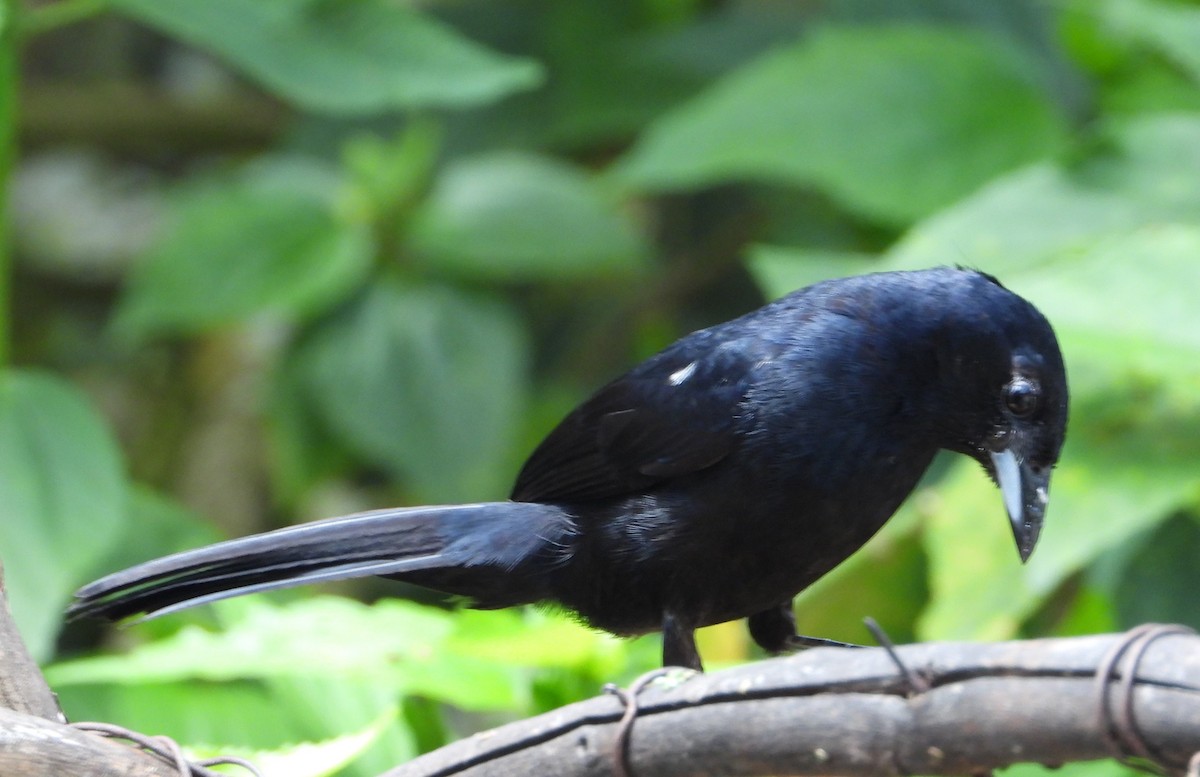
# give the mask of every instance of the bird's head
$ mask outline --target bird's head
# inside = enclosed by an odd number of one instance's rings
[[[1049,323],[1030,303],[1008,290],[992,277],[975,273],[945,298],[948,311],[937,330],[938,391],[943,411],[941,428],[942,446],[975,457],[998,485],[1022,561],[1027,561],[1040,535],[1047,505],[1051,472],[1058,460],[1066,432],[1068,404],[1067,378],[1057,340]]]

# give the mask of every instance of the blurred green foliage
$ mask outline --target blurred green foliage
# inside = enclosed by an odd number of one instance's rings
[[[60,620],[71,589],[105,571],[219,537],[373,506],[502,498],[525,453],[586,392],[676,337],[827,276],[955,263],[984,268],[1036,303],[1057,326],[1074,392],[1070,430],[1041,544],[1027,568],[1018,564],[997,494],[970,463],[945,457],[881,535],[797,602],[802,632],[862,642],[861,617],[873,614],[896,639],[983,639],[1106,631],[1153,619],[1200,624],[1200,524],[1200,3],[1177,0],[714,2],[642,0],[423,3],[311,0],[3,0],[0,4],[0,168],[9,215],[0,232],[0,543],[13,611],[69,714],[175,736],[200,750],[239,748],[281,775],[370,775],[456,736],[593,695],[604,681],[629,679],[658,660],[654,637],[623,643],[548,612],[450,612],[443,602],[372,601],[395,587],[372,583],[232,602],[118,632]],[[710,665],[752,656],[740,624],[701,633]]]

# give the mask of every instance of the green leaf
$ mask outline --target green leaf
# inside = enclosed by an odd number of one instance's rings
[[[1051,766],[1029,763],[1018,764],[1008,768],[999,770],[995,773],[1004,777],[1137,777],[1145,773],[1112,760],[1096,760],[1094,761],[1068,763]]]
[[[64,711],[71,720],[98,720],[157,735],[169,736],[183,743],[221,743],[231,746],[254,748],[272,748],[301,738],[293,709],[282,704],[262,684],[250,682],[230,683],[199,682],[56,684],[50,681]]]
[[[457,34],[454,30],[404,4],[380,0],[332,1],[322,0],[113,0],[113,7],[161,31],[214,53],[272,92],[307,109],[319,112],[358,114],[426,107],[469,107],[490,103],[511,93],[536,87],[542,79],[541,69],[534,61],[497,54]]]
[[[410,699],[419,698],[400,694],[394,684],[363,677],[350,677],[335,674],[327,676],[273,677],[267,684],[272,696],[294,722],[296,734],[309,742],[361,731],[381,719],[394,719]],[[356,759],[353,770],[347,771],[345,775],[377,775],[416,756],[419,752],[416,737],[406,721],[393,720]],[[440,710],[442,702],[437,701],[429,703]]]
[[[88,580],[159,557],[216,542],[222,539],[215,527],[170,498],[143,485],[132,483],[127,486],[126,520],[122,522],[118,538],[80,579]],[[148,627],[169,630],[173,628],[165,620],[152,622]]]
[[[962,263],[988,270],[1039,306],[1054,323],[1067,355],[1076,392],[1098,370],[1105,381],[1114,364],[1153,375],[1193,374],[1200,316],[1188,290],[1200,280],[1195,262],[1200,214],[1200,116],[1171,115],[1145,118],[1116,125],[1106,134],[1113,147],[1102,155],[1079,164],[1071,173],[1042,165],[1011,175],[966,201],[916,227],[887,255],[883,269],[908,269],[940,264]]]
[[[510,669],[443,649],[454,628],[452,612],[400,600],[384,600],[370,606],[338,597],[328,596],[299,600],[286,607],[274,607],[255,597],[217,609],[221,614],[238,613],[229,629],[218,633],[188,625],[170,637],[141,646],[124,656],[86,658],[47,667],[47,680],[55,687],[96,683],[142,685],[198,680],[225,682],[240,680],[297,681],[320,677],[369,682],[397,693],[418,693],[473,709],[508,708],[517,702],[517,675]]]
[[[898,516],[874,539],[832,572],[801,593],[796,600],[797,632],[860,643],[869,637],[862,619],[872,616],[893,640],[900,642],[911,641],[919,611],[928,594],[924,550],[914,529],[914,522]]]
[[[115,325],[120,334],[137,338],[160,333],[190,333],[219,327],[268,310],[300,317],[312,316],[341,300],[367,275],[374,253],[373,241],[364,225],[343,223],[334,217],[330,205],[297,184],[311,182],[298,171],[287,168],[264,177],[262,168],[240,181],[203,186],[182,195],[175,203],[175,226],[141,259],[119,308]]]
[[[1195,82],[1200,84],[1200,8],[1175,2],[1160,2],[1156,0],[1102,0],[1093,4],[1091,11],[1098,16],[1106,30],[1117,37],[1139,43],[1156,50],[1184,72]]]
[[[963,29],[908,26],[824,28],[799,45],[773,52],[733,73],[696,99],[663,117],[644,135],[615,170],[618,179],[635,188],[658,190],[706,186],[730,180],[748,179],[818,187],[856,212],[887,222],[905,224],[957,200],[1000,173],[1059,152],[1065,141],[1065,125],[1035,82],[1036,74],[1028,58],[996,39]]]
[[[1200,569],[1196,562],[1200,555],[1200,527],[1194,517],[1178,515],[1162,524],[1142,542],[1128,561],[1118,584],[1109,592],[1115,604],[1120,628],[1131,628],[1137,624],[1149,622],[1200,624],[1200,599],[1195,595],[1200,586]]]
[[[601,194],[594,180],[583,171],[547,157],[509,152],[497,153],[458,162],[447,169],[413,224],[412,239],[414,248],[429,264],[463,273],[502,280],[571,277],[631,269],[647,251],[632,227]]]
[[[49,655],[71,593],[117,541],[125,514],[125,484],[119,449],[104,423],[77,390],[56,377],[36,372],[10,370],[0,374],[0,511],[0,551],[12,613],[33,656],[43,659]]]
[[[1173,363],[1172,371],[1198,372],[1195,359],[1200,353],[1200,309],[1192,292],[1200,286],[1200,226],[1165,223],[1146,227],[1096,244],[1089,250],[1061,257],[1013,277],[1012,285],[1049,313],[1062,341],[1083,353],[1094,352],[1096,343],[1104,342],[1102,356],[1105,361],[1134,361],[1145,364],[1158,351],[1164,353],[1158,364]],[[1179,362],[1178,356],[1191,351],[1191,361]],[[1114,311],[1114,300],[1120,300],[1119,311]]]
[[[1053,323],[1065,355],[1073,395],[1067,446],[1052,482],[1050,507],[1041,543],[1026,569],[1020,567],[998,494],[976,466],[965,462],[917,499],[928,518],[925,542],[929,556],[932,597],[919,628],[925,638],[1008,638],[1071,575],[1147,531],[1178,510],[1200,502],[1200,477],[1193,464],[1200,455],[1200,366],[1200,308],[1193,303],[1200,272],[1200,116],[1173,115],[1141,118],[1109,127],[1100,153],[1068,171],[1042,164],[1011,175],[913,229],[879,264],[861,269],[907,269],[960,262],[991,272],[1038,306]],[[809,266],[775,251],[755,254],[751,265],[770,293],[785,292]],[[841,260],[829,269],[857,271]]]
[[[499,497],[506,492],[512,474],[500,469],[516,437],[525,400],[527,348],[523,329],[507,308],[486,298],[469,297],[442,286],[403,286],[384,281],[337,318],[322,326],[294,356],[314,407],[339,439],[368,459],[406,477],[413,492],[427,501],[461,501]]]
[[[430,645],[440,644],[453,628],[450,613],[404,601],[389,600],[373,607],[339,597],[325,596],[302,600],[285,607],[275,607],[255,597],[217,611],[223,614],[236,613],[231,626],[225,632],[214,632],[190,625],[168,638],[146,644],[123,656],[84,658],[47,667],[47,678],[54,686],[88,683],[146,684],[195,680],[222,681],[329,674],[368,676],[384,667],[392,675],[395,666],[427,652]]]
[[[750,248],[747,265],[758,286],[770,298],[777,298],[799,289],[827,279],[870,272],[879,266],[879,258],[869,254],[833,251],[818,251],[803,249],[758,245]]]
[[[979,476],[954,478],[942,491],[927,537],[935,598],[921,628],[925,637],[1010,637],[1019,622],[1066,578],[1112,548],[1149,529],[1181,507],[1200,503],[1200,474],[1193,465],[1200,453],[1200,371],[1198,364],[1200,313],[1191,301],[1200,276],[1195,258],[1200,250],[1200,226],[1147,227],[1126,237],[1011,277],[1011,285],[1037,303],[1056,326],[1072,383],[1072,411],[1067,443],[1052,482],[1050,506],[1041,542],[1026,571],[1019,569],[996,493]],[[996,519],[979,520],[990,511]]]
[[[910,269],[949,264],[988,268],[1001,273],[1002,278],[1066,252],[1090,245],[1098,236],[1118,233],[1137,225],[1142,215],[1137,203],[1110,189],[1076,185],[1065,171],[1049,165],[1037,165],[1000,179],[969,199],[917,225],[888,255],[887,269]]]
[[[62,683],[54,686],[64,710],[72,720],[101,720],[136,730],[169,736],[184,744],[221,753],[244,751],[287,751],[295,742],[315,742],[362,732],[379,720],[393,720],[397,709],[397,690],[391,683],[334,674],[330,677],[308,676],[289,679],[274,677],[266,681],[215,682],[182,680],[171,682]],[[391,725],[369,744],[372,754],[381,749],[393,757],[379,766],[382,770],[416,755],[411,736],[402,725]]]
[[[353,458],[344,446],[338,444],[321,420],[320,414],[309,399],[307,380],[296,358],[287,358],[275,369],[269,398],[265,404],[269,451],[267,458],[273,498],[277,504],[294,507],[316,486],[352,468]]]
[[[1027,568],[1020,569],[998,496],[975,467],[965,464],[933,493],[926,542],[930,557],[932,601],[920,628],[924,638],[993,638],[1007,636],[1070,576],[1200,498],[1200,476],[1193,465],[1200,453],[1200,367],[1200,310],[1193,300],[1200,283],[1200,116],[1172,115],[1139,118],[1107,128],[1101,152],[1068,170],[1042,165],[1013,174],[915,228],[885,259],[882,269],[903,269],[961,262],[993,273],[1040,308],[1053,323],[1066,359],[1072,394],[1072,411],[1063,458],[1053,478],[1045,532]]]
[[[951,476],[924,497],[926,518],[925,545],[929,559],[931,599],[918,624],[917,632],[922,640],[943,639],[996,640],[1014,637],[1023,618],[1030,614],[1053,587],[1034,587],[1031,572],[1042,564],[1042,551],[1063,539],[1056,525],[1064,511],[1061,492],[1066,481],[1087,475],[1063,466],[1056,471],[1051,490],[1051,502],[1045,531],[1027,570],[1021,567],[999,493],[974,464],[962,460]]]
[[[1111,152],[1088,160],[1071,171],[1048,165],[1033,166],[1000,179],[968,199],[917,225],[888,254],[887,269],[908,269],[947,264],[961,264],[987,268],[1005,278],[1024,269],[1072,255],[1139,227],[1170,221],[1200,223],[1200,115],[1156,115],[1111,126],[1103,138],[1113,145]]]
[[[1038,548],[1026,567],[1020,565],[999,495],[976,466],[964,461],[926,502],[929,514],[925,543],[930,557],[932,601],[922,618],[919,632],[924,639],[1000,639],[1014,636],[1020,623],[1069,576],[1108,551],[1156,525],[1182,505],[1194,503],[1200,493],[1200,477],[1193,464],[1200,452],[1200,404],[1193,385],[1189,394],[1152,399],[1111,389],[1106,396],[1076,399],[1072,418],[1090,421],[1072,426],[1061,462],[1052,479],[1046,523]],[[1121,415],[1129,407],[1138,407],[1142,416],[1131,420]]]
[[[1119,630],[1113,606],[1112,597],[1091,586],[1082,586],[1074,595],[1066,612],[1056,614],[1053,632],[1053,636],[1082,636],[1113,632]]]
[[[550,667],[580,669],[613,650],[614,643],[620,644],[616,637],[591,629],[564,615],[514,610],[495,613],[465,610],[456,614],[455,623],[456,629],[447,643],[459,654],[473,656],[508,665],[541,668]]]
[[[1177,69],[1166,63],[1144,62],[1137,69],[1123,72],[1123,77],[1106,84],[1106,88],[1098,97],[1102,101],[1101,113],[1110,115],[1171,112],[1200,112],[1200,89]]]
[[[193,746],[185,749],[190,760],[235,756],[252,762],[264,775],[288,775],[292,777],[324,777],[335,774],[358,758],[392,728],[396,722],[397,710],[394,705],[361,730],[317,742],[305,742],[269,750],[250,750],[215,746],[203,747]]]
[[[374,134],[354,136],[344,144],[342,154],[351,192],[350,209],[363,213],[360,220],[376,224],[405,215],[413,203],[424,194],[438,156],[440,137],[437,128],[428,121],[413,121],[398,137],[386,139]]]

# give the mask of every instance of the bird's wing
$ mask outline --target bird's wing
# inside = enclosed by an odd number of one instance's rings
[[[668,479],[703,470],[724,458],[734,446],[742,405],[755,368],[765,358],[762,345],[729,340],[719,343],[699,332],[609,384],[564,419],[531,455],[518,477],[512,497],[516,501],[587,501],[632,493]]]

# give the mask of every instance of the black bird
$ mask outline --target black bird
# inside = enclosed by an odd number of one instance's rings
[[[507,502],[388,509],[303,524],[168,556],[108,576],[79,590],[69,614],[121,618],[139,613],[160,614],[232,596],[321,581],[381,575],[467,598],[478,609],[544,602],[565,607],[593,626],[623,636],[663,630],[663,663],[701,669],[694,629],[747,616],[752,637],[772,653],[807,643],[795,634],[791,599],[862,546],[898,508],[941,448],[969,455],[998,483],[1022,561],[1030,556],[1042,528],[1049,479],[1064,440],[1068,399],[1064,365],[1050,324],[1032,305],[980,271],[944,268],[922,271],[882,273],[817,283],[737,319],[690,334],[604,387],[562,421],[529,457]]]

